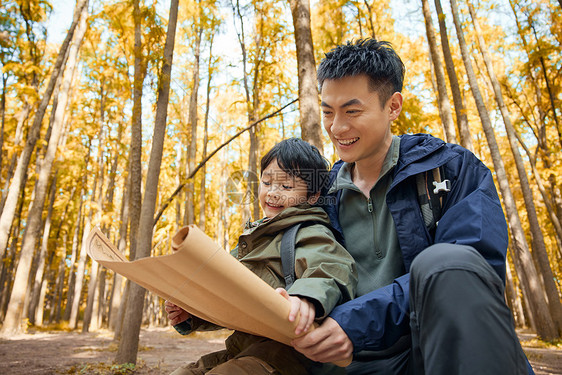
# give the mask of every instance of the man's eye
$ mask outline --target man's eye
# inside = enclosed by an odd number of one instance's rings
[[[361,111],[354,109],[353,110],[349,110],[345,113],[350,114],[357,114]]]
[[[331,115],[333,113],[329,111],[323,111],[323,115],[326,117]]]

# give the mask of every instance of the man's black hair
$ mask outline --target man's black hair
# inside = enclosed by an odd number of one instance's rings
[[[290,138],[277,143],[261,160],[261,175],[266,168],[275,160],[283,171],[292,176],[300,178],[307,183],[307,198],[312,196],[320,191],[322,187],[322,183],[326,180],[329,164],[316,147],[301,139],[295,138]]]
[[[345,44],[337,46],[325,55],[324,59],[320,62],[317,73],[317,79],[321,91],[325,79],[333,80],[351,76],[366,75],[369,77],[369,86],[372,91],[378,92],[382,107],[395,92],[401,92],[402,88],[405,68],[403,63],[400,58],[392,48],[390,43],[385,41],[378,41],[371,38],[356,40],[358,41],[354,42],[349,41]]]

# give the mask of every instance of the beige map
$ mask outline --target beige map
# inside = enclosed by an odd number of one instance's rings
[[[270,286],[245,267],[194,225],[189,225],[177,232],[172,240],[173,254],[128,261],[117,249],[97,228],[91,231],[87,239],[87,250],[90,257],[102,265],[114,271],[196,316],[226,328],[238,330],[270,338],[288,345],[295,336],[294,331],[297,323],[288,321],[290,303]]]

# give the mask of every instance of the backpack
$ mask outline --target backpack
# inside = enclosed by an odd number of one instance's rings
[[[442,179],[443,173],[443,167],[438,167],[433,169],[416,175],[416,184],[419,202],[425,226],[433,237],[435,230],[442,215],[443,196],[451,190],[451,182],[447,179]],[[285,281],[287,291],[294,282],[296,278],[295,269],[295,250],[296,234],[303,223],[298,223],[286,229],[282,237],[280,252],[281,263]]]

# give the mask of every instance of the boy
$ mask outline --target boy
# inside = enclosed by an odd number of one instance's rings
[[[321,319],[327,316],[334,306],[349,300],[355,295],[356,277],[354,260],[338,242],[332,232],[327,214],[320,208],[312,206],[319,198],[322,179],[328,167],[324,159],[315,147],[299,139],[291,138],[277,144],[261,159],[261,179],[259,187],[259,201],[266,217],[248,225],[239,239],[238,245],[233,252],[241,262],[291,302],[290,321],[294,321],[300,312],[300,318],[295,331],[296,335],[307,332],[315,319]],[[321,364],[310,360],[290,347],[272,340],[236,331],[226,341],[226,350],[206,355],[196,362],[177,369],[173,374],[286,374],[335,373],[344,371],[330,364]],[[295,242],[295,267],[296,279],[286,292],[279,250],[284,231],[298,223],[303,223],[297,234]],[[166,310],[171,323],[182,334],[198,329],[208,328],[209,324],[166,301]]]

